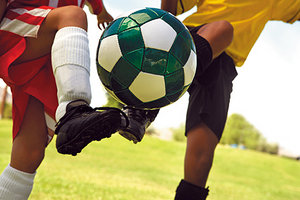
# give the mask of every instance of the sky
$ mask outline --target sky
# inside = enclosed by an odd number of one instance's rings
[[[234,84],[229,110],[229,114],[236,113],[243,115],[250,123],[256,127],[269,142],[277,143],[282,147],[296,155],[300,155],[300,68],[299,64],[300,46],[300,23],[297,22],[292,25],[281,22],[269,22],[254,46],[245,63],[242,67],[237,67],[238,75],[233,84]],[[92,100],[92,106],[100,106],[106,103],[105,93],[97,75],[95,62],[96,58],[96,50],[101,33],[97,26],[96,17],[88,14],[89,26],[88,32],[90,41],[91,63],[91,81],[93,97]],[[154,128],[161,129],[172,127],[176,127],[185,122],[186,111],[188,103],[188,94],[186,94],[180,99],[174,103],[161,109],[159,114],[153,124]],[[112,16],[116,17],[122,13],[132,9],[148,7],[160,7],[160,0],[104,0],[105,7]],[[185,16],[180,16],[181,21]]]

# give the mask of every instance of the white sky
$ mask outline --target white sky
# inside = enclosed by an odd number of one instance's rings
[[[269,142],[276,142],[286,149],[296,154],[300,155],[300,96],[299,92],[300,86],[300,68],[299,64],[300,44],[300,23],[297,22],[292,25],[279,22],[269,22],[252,50],[247,60],[243,66],[237,70],[239,74],[234,81],[234,85],[229,112],[229,114],[234,113],[238,113],[242,115],[262,133],[267,138]],[[102,106],[106,101],[104,94],[104,90],[97,76],[95,64],[95,56],[99,38],[101,34],[97,27],[96,17],[89,15],[89,29],[91,60],[91,80],[93,97],[92,102],[92,106]],[[161,110],[153,125],[157,128],[177,127],[185,121],[186,110],[188,102],[188,96],[186,93],[183,97],[173,104],[166,107]],[[103,0],[108,11],[115,17],[125,11],[136,8],[151,7],[160,7],[160,0],[129,0],[125,1],[117,0]]]

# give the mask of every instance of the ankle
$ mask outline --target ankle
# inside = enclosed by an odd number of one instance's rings
[[[181,180],[181,181],[177,188],[176,193],[175,200],[205,200],[208,195],[209,191],[208,187],[206,188],[201,187],[188,182],[184,180]]]

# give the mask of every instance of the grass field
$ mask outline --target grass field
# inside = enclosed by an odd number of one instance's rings
[[[56,151],[53,141],[47,149],[46,157],[39,169],[35,181],[35,185],[30,200],[173,200],[174,192],[179,181],[183,174],[183,160],[185,147],[184,143],[163,141],[149,136],[145,137],[142,143],[134,145],[116,134],[112,138],[90,144],[82,153],[75,157],[60,155]],[[300,162],[288,159],[252,151],[233,149],[219,145],[217,149],[213,168],[211,172],[208,184],[211,190],[208,200],[300,200]],[[1,120],[0,125],[0,172],[6,167],[9,161],[11,145],[11,121]]]

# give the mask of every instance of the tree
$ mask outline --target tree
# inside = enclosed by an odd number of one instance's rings
[[[257,150],[260,142],[263,140],[261,133],[240,114],[232,114],[228,119],[224,130],[223,137],[221,141],[222,144],[233,144],[244,145],[246,148],[253,149]]]

